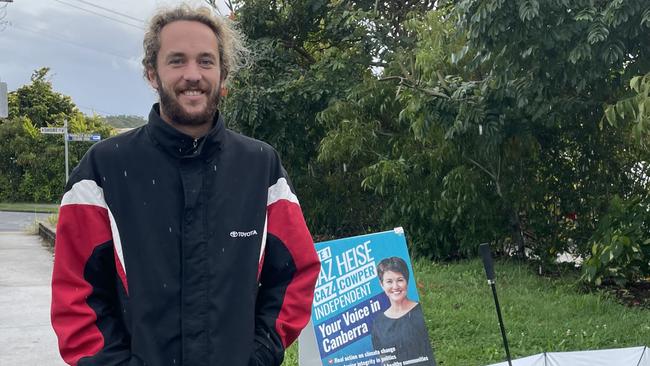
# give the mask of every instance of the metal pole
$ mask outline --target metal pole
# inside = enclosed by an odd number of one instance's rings
[[[504,324],[497,295],[496,287],[496,283],[493,264],[492,258],[489,247],[489,243],[480,244],[479,249],[483,262],[486,274],[488,284],[491,286],[499,323],[504,346],[506,353],[508,364],[510,366],[512,366],[511,358]]]
[[[502,337],[504,346],[506,353],[508,364],[510,366],[512,366],[510,352],[504,324],[497,295],[496,286],[495,282],[488,280],[492,290],[493,295],[497,313]]]
[[[4,82],[0,82],[0,118],[7,118],[8,116],[8,103],[7,84]]]
[[[65,155],[65,183],[67,184],[69,177],[69,171],[68,142],[68,122],[66,118],[64,121],[64,135]]]

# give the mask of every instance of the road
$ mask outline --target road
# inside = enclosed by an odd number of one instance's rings
[[[33,225],[36,219],[45,221],[50,214],[44,213],[15,212],[0,211],[0,232],[16,232],[25,231],[29,229],[31,225]]]
[[[18,231],[6,231],[0,233],[0,366],[29,365],[41,365],[54,366],[65,365],[59,356],[55,336],[50,324],[49,308],[51,299],[50,284],[52,265],[52,255],[38,236]],[[4,213],[0,213],[0,222],[6,225]],[[23,221],[17,220],[19,225]]]

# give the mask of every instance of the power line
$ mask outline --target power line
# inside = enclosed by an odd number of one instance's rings
[[[45,33],[26,28],[15,24],[11,23],[11,26],[22,31],[32,33],[45,38],[49,38],[60,42],[65,43],[78,47],[83,48],[97,52],[120,58],[129,61],[133,61],[130,58],[114,53],[101,49],[95,48],[68,40],[54,33],[50,32]]]
[[[116,11],[99,5],[94,4],[90,2],[83,0],[74,0],[76,1],[87,5],[93,7],[98,8],[111,13],[139,22],[144,24],[146,22],[142,19],[136,18],[127,14]]]
[[[55,1],[62,4],[81,10],[113,21],[143,30],[146,29],[142,26],[136,25],[123,21],[119,19],[108,16],[79,6],[59,0],[53,0]]]

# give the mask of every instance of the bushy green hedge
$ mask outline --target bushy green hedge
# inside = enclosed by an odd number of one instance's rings
[[[646,197],[636,196],[626,199],[616,196],[610,202],[609,209],[599,223],[597,229],[591,238],[592,247],[591,256],[584,262],[584,279],[599,286],[605,280],[612,280],[619,285],[626,285],[634,281],[650,276],[650,200]]]

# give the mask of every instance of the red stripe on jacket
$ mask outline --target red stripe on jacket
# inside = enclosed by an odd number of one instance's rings
[[[127,295],[129,294],[128,284],[126,274],[124,270],[123,264],[121,262],[115,247],[113,251],[115,263],[118,276],[122,282],[122,284]]]
[[[320,264],[313,245],[313,241],[305,223],[300,206],[285,199],[281,199],[268,206],[268,231],[282,241],[293,258],[296,269],[296,273],[300,275],[291,280],[287,288],[275,326],[285,348],[297,338],[300,332],[309,321],[315,284],[320,268]]]
[[[92,286],[84,278],[84,269],[88,260],[91,256],[95,247],[112,239],[107,209],[91,205],[71,204],[60,207],[56,236],[54,268],[52,279],[52,303],[51,312],[52,324],[59,340],[59,346],[62,358],[70,365],[76,365],[80,358],[97,354],[104,346],[104,339],[96,324],[97,316],[93,309],[87,304],[86,299],[92,292]]]

